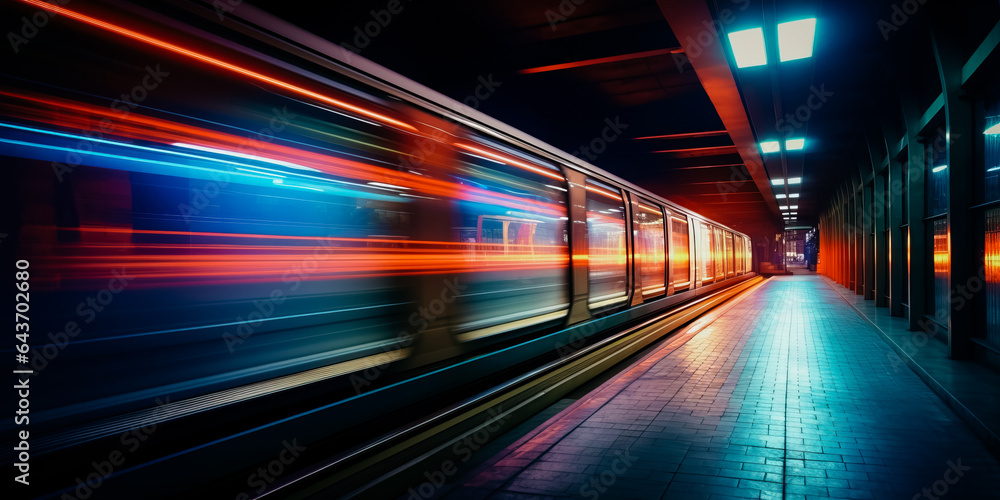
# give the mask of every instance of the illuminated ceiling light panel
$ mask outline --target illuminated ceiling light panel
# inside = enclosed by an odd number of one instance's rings
[[[790,215],[797,215],[797,212],[790,212]]]
[[[766,154],[771,153],[780,152],[780,145],[779,141],[762,141],[760,145],[762,152]]]
[[[800,194],[801,193],[792,193],[788,196],[791,198],[799,198]]]
[[[782,178],[777,178],[772,180],[772,185],[783,185],[784,183],[784,179]]]
[[[933,173],[937,173],[947,169],[948,166],[946,165],[940,165],[942,166],[937,166],[933,167],[932,171]]]
[[[786,197],[786,195],[784,194],[777,194],[775,195],[777,199],[785,199]]]
[[[995,135],[1000,134],[1000,123],[998,123],[986,129],[984,132],[985,135]]]
[[[796,177],[792,178],[788,178],[788,183],[789,185],[796,184],[800,184],[801,182],[801,177]]]
[[[791,220],[787,217],[784,217],[784,220]]]
[[[778,34],[779,60],[783,62],[807,58],[813,56],[813,49],[817,19],[815,17],[806,19],[778,24],[777,28]]]
[[[763,31],[761,27],[751,29],[733,32],[728,35],[731,46],[738,68],[744,68],[760,66],[767,64],[767,59]]]
[[[797,210],[798,209],[798,205],[791,205],[791,207],[789,207],[793,210]]]
[[[795,151],[804,149],[805,139],[803,138],[795,138],[786,140],[785,146],[787,151]]]
[[[783,206],[779,206],[779,210],[788,210],[788,206],[787,206],[781,205]]]

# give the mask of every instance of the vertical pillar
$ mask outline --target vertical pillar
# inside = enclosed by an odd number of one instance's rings
[[[949,187],[948,206],[949,250],[949,296],[950,311],[948,323],[948,338],[950,353],[953,358],[969,358],[972,352],[972,337],[975,331],[972,308],[964,286],[978,274],[978,261],[975,247],[974,226],[970,210],[974,202],[973,177],[973,139],[971,103],[963,98],[961,70],[964,60],[961,50],[956,44],[959,27],[947,24],[945,15],[932,21],[932,44],[944,95],[944,112],[945,116]]]
[[[872,227],[874,232],[873,267],[872,265],[875,306],[880,307],[887,307],[887,285],[886,274],[888,257],[885,221],[885,210],[889,210],[884,204],[886,187],[884,177],[881,173],[876,172],[873,181],[873,209],[871,215],[873,220]]]
[[[863,281],[863,286],[859,287],[859,293],[863,293],[866,300],[871,300],[875,299],[874,283],[875,273],[875,256],[874,239],[871,237],[874,230],[873,222],[874,208],[873,209],[874,193],[874,187],[873,183],[865,183],[863,189],[864,206],[863,209],[862,220],[859,225],[861,228],[864,253],[863,258],[864,262],[862,283]]]
[[[890,160],[889,174],[890,205],[889,210],[890,230],[889,255],[891,300],[889,305],[891,316],[903,316],[902,304],[906,295],[903,289],[904,273],[907,272],[905,250],[906,246],[900,226],[903,222],[904,212],[902,205],[902,192],[904,179],[902,169],[902,164],[898,161]]]

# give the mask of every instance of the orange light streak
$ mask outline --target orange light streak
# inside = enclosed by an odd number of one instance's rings
[[[114,32],[145,43],[163,48],[168,50],[251,78],[334,106],[346,110],[374,119],[383,123],[388,124],[415,132],[419,132],[416,128],[404,122],[392,118],[298,86],[198,52],[143,34],[61,7],[37,0],[18,0],[24,3],[38,7],[110,31]]]
[[[586,190],[603,195],[615,201],[622,202],[622,198],[620,194],[616,194],[605,189],[590,185],[586,185]]]
[[[462,143],[453,143],[457,147],[468,150],[506,164],[512,165],[564,182],[565,178],[560,175],[542,168],[536,167],[509,157],[494,153]]]

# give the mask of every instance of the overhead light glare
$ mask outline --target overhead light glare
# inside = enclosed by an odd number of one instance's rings
[[[782,178],[775,178],[777,179],[772,179],[772,185],[783,185],[784,183],[784,179]]]
[[[783,206],[779,206],[779,210],[788,210],[788,206],[782,205]]]
[[[801,182],[801,177],[795,177],[791,178],[788,178],[788,184],[791,185],[796,184],[800,184]]]
[[[937,173],[942,171],[948,168],[948,166],[946,165],[941,165],[939,166],[933,167],[932,171],[933,173]]]
[[[987,169],[987,173],[988,172],[1000,171],[1000,165]]]
[[[1000,123],[997,123],[992,126],[987,128],[984,132],[985,135],[995,135],[1000,134]]]
[[[795,151],[804,149],[805,139],[803,138],[795,138],[791,139],[787,139],[785,145],[787,151]]]
[[[815,35],[815,31],[817,22],[816,18],[809,18],[800,20],[777,24],[778,35],[779,61],[784,62],[812,57]]]
[[[785,199],[786,197],[786,195],[782,193],[783,194],[777,194],[775,195],[777,199]]]
[[[756,28],[733,32],[728,35],[729,39],[736,63],[738,68],[745,68],[767,65],[767,58],[763,31],[760,27]]]
[[[798,205],[792,205],[789,207],[793,210],[794,210],[798,209]]]
[[[799,198],[800,194],[801,193],[792,193],[788,196],[791,198]]]

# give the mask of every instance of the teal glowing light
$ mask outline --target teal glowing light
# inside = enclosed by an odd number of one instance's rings
[[[779,60],[783,62],[807,58],[812,57],[817,18],[809,18],[800,20],[778,24],[777,28],[778,34]]]
[[[767,58],[763,32],[762,28],[755,28],[733,32],[728,35],[729,39],[738,68],[744,68],[767,65]]]
[[[804,149],[805,142],[805,138],[794,138],[792,139],[787,139],[785,145],[787,151],[793,151],[800,150]]]

